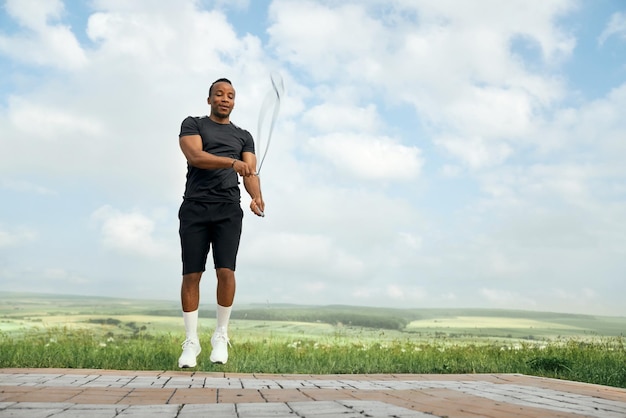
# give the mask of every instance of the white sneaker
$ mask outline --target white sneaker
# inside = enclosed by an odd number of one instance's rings
[[[182,345],[183,351],[178,361],[179,368],[191,368],[196,367],[197,363],[196,357],[201,353],[201,347],[199,341],[194,339],[186,339]]]
[[[230,346],[230,342],[227,335],[226,329],[219,327],[214,333],[211,339],[212,351],[210,357],[210,362],[217,363],[226,364],[228,359],[228,346]]]

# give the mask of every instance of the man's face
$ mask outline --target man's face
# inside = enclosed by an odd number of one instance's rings
[[[234,107],[235,99],[235,91],[231,84],[224,82],[220,82],[213,85],[210,97],[208,99],[211,109],[211,113],[216,116],[223,119],[228,118]]]

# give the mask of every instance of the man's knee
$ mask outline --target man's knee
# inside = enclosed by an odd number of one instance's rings
[[[199,284],[202,276],[202,272],[196,272],[194,273],[189,273],[182,276],[183,284],[186,285],[192,285]]]
[[[218,281],[230,281],[235,279],[235,272],[232,270],[228,268],[217,268],[216,270],[216,274]]]

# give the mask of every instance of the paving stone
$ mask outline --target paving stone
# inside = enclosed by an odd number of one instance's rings
[[[78,405],[75,405],[66,410],[54,415],[49,418],[114,418],[129,406],[109,405]]]
[[[55,403],[41,402],[19,402],[9,407],[9,409],[19,408],[20,409],[30,409],[34,410],[41,409],[67,409],[74,405],[71,403],[59,403],[53,402]]]
[[[178,415],[177,418],[196,418],[200,417],[223,418],[236,418],[237,416],[236,408],[235,404],[218,404],[196,405],[190,405],[188,404],[183,406]]]
[[[53,408],[46,410],[38,410],[19,408],[14,409],[9,409],[0,411],[0,418],[47,418],[51,416],[51,414],[61,413],[64,411],[57,409]]]
[[[68,410],[73,410],[89,412],[92,411],[105,410],[114,412],[119,413],[128,408],[129,408],[129,405],[105,404],[75,404],[68,408]]]
[[[131,405],[116,417],[150,418],[177,418],[182,406],[180,405]]]
[[[282,389],[281,385],[275,380],[255,379],[241,379],[241,383],[243,388],[250,389]]]
[[[364,415],[357,411],[340,403],[333,401],[318,401],[314,402],[289,402],[288,405],[298,416],[307,417],[319,417],[328,418],[338,416],[342,418],[363,417]]]
[[[71,404],[49,403],[40,403],[25,402],[21,403],[16,403],[9,406],[5,409],[0,410],[0,418],[43,418],[51,416],[53,414],[60,413],[71,406]]]
[[[99,410],[89,411],[88,415],[85,411],[67,410],[53,415],[48,418],[115,418],[118,416],[115,412],[104,410]]]
[[[304,386],[302,381],[300,380],[276,380],[275,382],[279,388],[284,389],[296,389],[303,388]]]
[[[299,390],[295,389],[260,389],[259,391],[263,399],[268,402],[288,402],[305,401],[309,401],[312,399],[306,396],[306,394]]]
[[[293,418],[295,415],[290,407],[285,402],[271,402],[269,403],[252,403],[248,404],[240,403],[236,405],[237,414],[239,418],[247,418],[288,417]]]
[[[168,403],[177,404],[204,404],[217,403],[217,393],[218,389],[206,388],[191,388],[189,389],[176,389],[172,396],[168,399]]]
[[[217,394],[217,403],[242,403],[261,402],[265,401],[261,395],[260,391],[252,389],[218,389]]]
[[[201,379],[188,378],[176,377],[172,377],[168,382],[163,385],[163,387],[168,388],[205,388],[205,379],[201,378]]]
[[[369,401],[351,400],[349,401],[338,401],[338,403],[342,404],[361,414],[365,417],[382,417],[405,418],[421,418],[425,417],[432,418],[432,415],[408,409],[378,401]]]
[[[204,387],[209,388],[225,389],[229,389],[236,388],[234,389],[244,388],[240,379],[218,378],[207,378],[204,383]]]
[[[605,400],[599,401],[597,399],[581,395],[569,394],[548,389],[537,389],[514,385],[481,384],[476,387],[464,386],[461,391],[494,400],[514,404],[542,408],[557,411],[582,414],[591,416],[600,415],[604,418],[626,418],[626,403]]]
[[[86,417],[105,418],[121,416],[160,418],[189,418],[193,416],[209,416],[213,418],[315,417],[328,418],[384,417],[409,418],[431,416],[500,418],[505,416],[532,417],[543,416],[577,418],[583,417],[626,418],[626,389],[513,374],[503,375],[328,375],[321,376],[301,375],[260,375],[193,372],[152,372],[71,370],[57,369],[0,369],[0,417],[37,417],[71,418]]]

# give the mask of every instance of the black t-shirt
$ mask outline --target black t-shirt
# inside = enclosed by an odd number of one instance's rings
[[[200,135],[202,139],[203,150],[211,154],[240,160],[243,152],[255,152],[253,138],[249,132],[231,123],[227,124],[221,124],[212,121],[208,116],[196,117],[188,116],[182,123],[179,137],[191,135]],[[224,169],[214,169],[210,170],[197,168],[188,164],[187,177],[184,198],[188,200],[195,200],[207,202],[240,202],[240,193],[238,175],[232,168]]]

